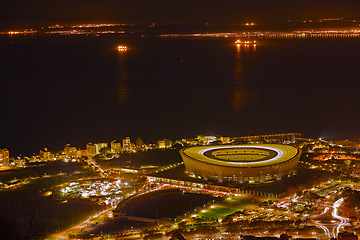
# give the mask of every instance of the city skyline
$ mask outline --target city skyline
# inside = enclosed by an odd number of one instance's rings
[[[264,175],[265,168],[257,169],[258,176],[235,177],[235,175],[223,176],[224,171],[213,167],[209,168],[216,176],[203,176],[204,168],[199,169],[201,177],[194,175],[187,159],[180,160],[179,148],[156,151],[148,151],[137,154],[107,155],[109,159],[102,159],[92,155],[92,145],[100,154],[111,153],[107,143],[89,144],[84,155],[76,155],[76,147],[65,146],[63,158],[57,159],[48,159],[47,149],[41,152],[42,156],[39,163],[30,159],[29,163],[16,160],[16,165],[1,173],[0,192],[3,196],[2,201],[8,201],[12,192],[31,192],[33,188],[43,188],[39,193],[35,193],[31,201],[27,201],[22,197],[19,205],[10,201],[5,207],[11,214],[24,215],[20,210],[37,207],[35,212],[26,213],[34,217],[38,226],[46,226],[46,230],[36,227],[30,232],[18,231],[0,232],[0,236],[13,237],[36,233],[39,239],[86,238],[90,236],[100,236],[105,233],[109,237],[137,237],[141,234],[152,236],[148,231],[154,231],[161,236],[167,233],[181,233],[187,238],[193,238],[194,234],[198,237],[206,234],[216,238],[230,238],[236,236],[246,240],[251,237],[249,231],[257,237],[265,237],[273,239],[304,238],[328,239],[339,235],[339,239],[358,236],[356,202],[359,187],[356,181],[359,175],[360,144],[349,141],[327,141],[302,137],[298,132],[271,135],[245,136],[233,138],[200,135],[193,139],[183,139],[182,143],[187,147],[181,151],[191,158],[206,162],[215,160],[223,166],[231,164],[234,169],[234,162],[242,163],[244,175],[250,165],[253,171],[256,164],[287,164],[287,158],[298,167],[285,174],[281,172],[282,167],[271,166],[273,173]],[[130,232],[118,224],[130,221],[153,223],[139,228],[131,224]],[[61,205],[64,212],[72,212],[72,219],[63,215],[60,222],[58,210]],[[85,212],[71,207],[74,203],[82,205],[88,204]],[[156,208],[145,206],[154,202],[171,201]],[[53,211],[45,211],[44,205],[57,204]],[[129,147],[129,139],[124,137],[125,148]],[[224,232],[213,231],[220,228],[226,228]],[[58,220],[43,222],[50,217]],[[243,145],[232,145],[238,140]],[[170,207],[175,200],[177,207]],[[267,144],[255,144],[261,140]],[[102,228],[107,225],[111,232]],[[192,147],[198,143],[203,147]],[[114,140],[112,146],[117,147]],[[229,157],[232,162],[226,162]],[[199,230],[193,232],[194,227]]]

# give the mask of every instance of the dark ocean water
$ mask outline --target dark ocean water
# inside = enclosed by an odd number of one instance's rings
[[[128,135],[133,139],[140,137],[147,142],[165,138],[173,140],[184,137],[193,137],[199,134],[214,134],[233,136],[287,132],[300,132],[309,137],[322,137],[328,139],[360,139],[359,121],[360,90],[359,71],[360,39],[259,39],[256,48],[250,47],[237,50],[233,39],[202,39],[102,36],[45,36],[9,38],[3,35],[0,39],[0,79],[1,83],[0,100],[1,125],[0,130],[0,148],[10,148],[10,155],[36,153],[42,146],[59,151],[67,142],[83,148],[87,142],[119,140]],[[120,54],[115,48],[120,44],[128,45],[129,51]]]

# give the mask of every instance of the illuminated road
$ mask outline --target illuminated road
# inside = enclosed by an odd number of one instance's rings
[[[97,165],[95,161],[94,161],[90,158],[88,159],[90,163],[98,169],[99,169],[103,176],[104,175],[106,177],[109,175],[98,165]]]
[[[100,219],[101,218],[112,212],[116,207],[117,206],[115,206],[96,214],[95,215],[90,217],[84,221],[77,225],[63,231],[63,232],[56,234],[52,235],[54,236],[49,238],[50,239],[58,240],[63,239],[68,239],[69,234],[76,232],[86,227],[87,227],[87,225],[93,224],[99,221]]]
[[[348,220],[350,219],[344,218],[338,215],[338,206],[339,208],[344,200],[344,198],[340,198],[340,199],[336,201],[333,205],[333,210],[331,214],[332,216],[333,217],[339,220],[340,220],[340,222],[337,227],[333,229],[333,237],[337,237],[338,234],[341,228],[342,227],[348,225]]]
[[[329,238],[331,238],[331,234],[329,230],[324,224],[317,222],[315,222],[316,225],[324,231],[326,236]],[[325,207],[323,212],[321,214],[314,216],[317,218],[322,216],[326,214],[330,208],[329,207]]]
[[[320,222],[313,221],[316,225],[318,227],[322,229],[327,237],[330,239],[332,237],[337,238],[338,233],[339,233],[341,228],[347,225],[348,225],[348,221],[349,219],[342,217],[338,215],[338,209],[341,205],[344,200],[345,199],[341,198],[340,199],[334,202],[332,206],[326,206],[325,207],[323,212],[317,215],[313,215],[313,219],[320,218],[324,217],[328,212],[331,207],[333,208],[332,212],[331,213],[332,218],[336,219],[340,221],[341,222],[337,223],[330,224],[331,227],[332,225],[332,234],[329,229],[329,224],[324,224]]]

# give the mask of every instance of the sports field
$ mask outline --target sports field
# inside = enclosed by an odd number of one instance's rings
[[[258,206],[259,203],[270,199],[266,198],[258,198],[250,196],[236,196],[238,197],[227,198],[215,203],[212,205],[203,213],[200,216],[206,217],[214,219],[221,219],[231,214],[241,210],[251,210]]]

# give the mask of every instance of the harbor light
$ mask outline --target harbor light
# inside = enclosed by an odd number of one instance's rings
[[[118,51],[121,52],[127,51],[127,46],[121,45],[118,46]]]

